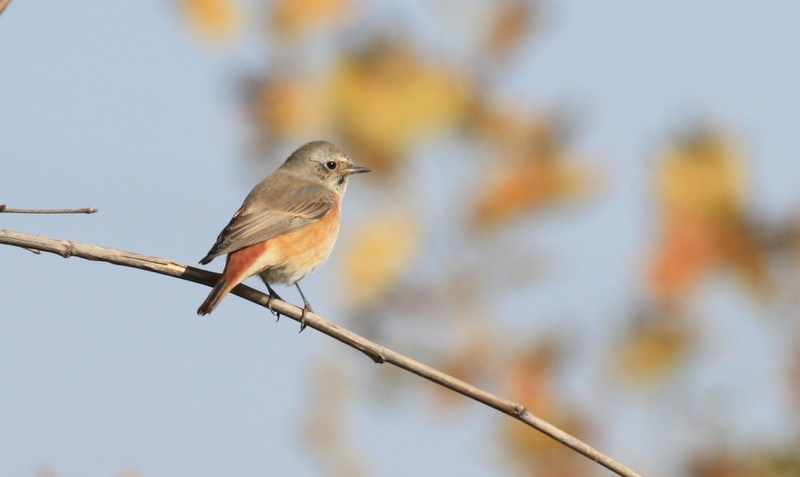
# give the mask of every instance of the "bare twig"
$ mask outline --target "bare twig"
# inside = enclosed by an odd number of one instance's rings
[[[65,209],[10,209],[4,204],[0,204],[0,213],[11,213],[34,214],[80,214],[78,213],[89,214],[95,213],[99,210],[95,208]],[[0,0],[1,3],[4,0]],[[2,11],[0,8],[0,14]]]
[[[528,412],[524,406],[498,397],[403,355],[383,347],[332,323],[313,313],[305,312],[305,324],[366,354],[377,363],[389,363],[487,405],[527,424],[623,477],[641,477],[639,474],[567,433]],[[0,243],[58,254],[64,257],[75,256],[90,260],[105,261],[113,264],[136,268],[174,277],[206,285],[212,287],[220,275],[162,258],[142,255],[85,243],[81,243],[0,229]],[[302,309],[241,284],[234,289],[231,293],[300,322]]]

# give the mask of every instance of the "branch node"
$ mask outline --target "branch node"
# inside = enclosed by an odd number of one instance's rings
[[[41,254],[41,250],[40,250],[33,248],[27,248],[25,249],[35,254],[39,255]]]
[[[525,406],[521,404],[517,404],[514,408],[515,415],[518,417],[522,417],[526,414],[528,413],[528,412]]]
[[[384,354],[385,347],[381,346],[378,351],[373,351],[369,353],[368,354],[375,364],[382,364],[386,362],[386,360]]]
[[[64,241],[64,248],[60,253],[61,256],[65,258],[69,258],[73,256],[74,252],[74,246],[73,242],[69,241]]]

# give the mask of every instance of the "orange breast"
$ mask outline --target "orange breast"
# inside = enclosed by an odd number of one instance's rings
[[[329,213],[319,220],[291,233],[280,235],[268,240],[229,254],[224,274],[229,276],[238,283],[255,274],[260,274],[270,283],[282,283],[290,285],[301,279],[322,264],[329,256],[339,231],[340,215],[340,205],[337,201]]]
[[[269,241],[269,248],[273,251],[276,264],[286,263],[297,267],[318,266],[328,258],[338,234],[340,221],[340,207],[338,203],[323,218],[296,231],[275,237]]]

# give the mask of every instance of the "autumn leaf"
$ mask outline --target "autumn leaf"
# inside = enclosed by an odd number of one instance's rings
[[[269,12],[270,22],[275,32],[286,37],[293,37],[315,28],[339,24],[347,18],[352,9],[351,0],[278,0],[270,3]]]
[[[561,139],[556,125],[550,119],[526,120],[512,114],[485,114],[474,126],[495,142],[504,155],[493,170],[481,179],[476,201],[472,214],[472,222],[475,227],[485,229],[497,227],[525,214],[550,205],[579,201],[589,195],[593,187],[593,181],[590,173],[585,167],[574,163]]]
[[[566,425],[571,420],[558,398],[554,382],[555,367],[559,358],[559,351],[555,344],[548,342],[535,345],[529,350],[518,353],[509,363],[506,392],[510,400],[523,404],[531,412],[546,419],[555,425],[570,432],[575,430],[573,425]],[[509,421],[506,436],[514,448],[523,453],[558,448],[559,444],[541,433],[536,432],[523,425],[517,426],[515,421]],[[571,429],[567,430],[564,425]]]
[[[401,159],[416,142],[426,136],[436,134],[453,127],[464,120],[470,96],[470,82],[463,74],[443,63],[428,63],[412,53],[409,48],[402,45],[375,42],[362,52],[343,57],[337,68],[332,92],[335,104],[336,125],[340,133],[356,150],[355,154],[368,166],[380,171],[390,169]]]
[[[516,354],[510,361],[506,393],[513,402],[521,403],[533,414],[539,416],[568,433],[581,438],[586,433],[588,425],[580,418],[569,412],[564,402],[560,399],[554,382],[555,376],[555,368],[559,361],[560,349],[555,342],[542,342],[525,351]],[[569,449],[543,434],[515,420],[505,420],[503,424],[503,436],[514,462],[528,475],[542,475],[561,477],[585,475],[586,468],[585,462],[569,458],[571,453]]]
[[[238,4],[231,0],[180,0],[180,5],[183,12],[192,28],[202,37],[213,42],[218,42],[232,38],[241,29],[241,13]]]
[[[702,130],[666,148],[657,171],[657,180],[663,220],[662,233],[650,266],[650,284],[658,299],[666,303],[676,303],[686,298],[697,286],[702,278],[711,271],[728,269],[733,271],[758,298],[770,298],[775,287],[766,267],[766,248],[746,211],[746,178],[740,146],[720,134]]]
[[[480,192],[473,214],[473,224],[479,228],[494,228],[522,215],[554,204],[574,202],[587,195],[591,188],[587,171],[579,166],[547,163],[534,163],[532,164],[513,164],[502,170],[495,171],[494,176],[487,179]]]
[[[743,211],[746,198],[746,175],[741,145],[726,136],[706,130],[699,130],[671,145],[662,153],[657,172],[657,180],[659,197],[666,214],[674,215],[688,215],[708,217],[721,217],[739,214]]]
[[[616,362],[618,371],[632,383],[645,387],[659,382],[672,374],[683,362],[693,343],[693,333],[681,316],[666,310],[651,310],[648,314],[638,317],[621,342],[616,348]]]
[[[796,443],[774,448],[755,448],[748,450],[726,450],[706,455],[698,455],[691,464],[689,473],[690,477],[797,477],[800,473],[800,455]]]
[[[379,299],[391,290],[410,268],[419,249],[419,234],[415,222],[403,212],[396,212],[374,218],[362,224],[356,231],[343,252],[343,267],[342,282],[345,289],[344,295],[349,304],[356,308],[366,306]]]
[[[700,280],[709,269],[721,263],[724,255],[719,247],[718,227],[716,223],[700,218],[678,216],[666,218],[664,222],[664,230],[651,263],[650,278],[651,287],[661,302],[674,303],[686,297],[698,284]]]
[[[530,31],[539,12],[539,5],[530,1],[514,0],[506,0],[497,3],[494,9],[496,13],[488,39],[487,46],[490,53],[500,56],[504,55],[520,44],[522,40]]]

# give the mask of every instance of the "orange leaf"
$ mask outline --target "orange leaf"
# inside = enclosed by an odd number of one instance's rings
[[[514,0],[510,1],[505,1],[494,8],[498,12],[488,39],[488,43],[489,51],[497,55],[505,54],[518,45],[531,28],[539,6],[530,2]]]
[[[662,302],[672,303],[684,297],[695,288],[703,274],[721,261],[722,253],[719,247],[719,230],[716,223],[703,219],[680,217],[668,217],[665,222],[665,229],[651,266],[650,281],[652,288]]]
[[[231,0],[181,0],[180,5],[190,24],[196,32],[207,40],[218,41],[229,39],[241,29],[241,13],[238,5]]]
[[[558,163],[533,163],[511,164],[506,169],[498,171],[483,184],[483,190],[479,191],[473,214],[473,225],[482,228],[489,228],[499,226],[527,212],[558,203],[575,200],[585,197],[591,188],[588,172],[580,167]]]
[[[279,34],[287,36],[295,36],[317,27],[338,24],[344,20],[351,9],[351,0],[278,0],[272,3],[270,13],[271,23]]]
[[[765,257],[767,245],[758,235],[745,214],[745,176],[740,149],[733,141],[719,134],[701,130],[667,148],[657,173],[661,201],[664,209],[664,231],[651,267],[650,279],[653,289],[660,300],[671,304],[684,297],[696,286],[703,275],[726,266],[736,272],[759,297],[770,297],[774,286],[766,268]]]

